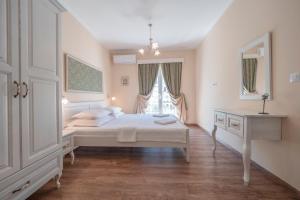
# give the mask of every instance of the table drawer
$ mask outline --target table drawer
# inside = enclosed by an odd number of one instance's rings
[[[244,130],[243,121],[243,117],[237,115],[227,114],[227,120],[226,120],[227,122],[226,127],[227,125],[227,130],[232,133],[236,134],[241,137],[243,137],[243,131],[244,133],[243,128]]]
[[[220,127],[225,128],[226,126],[226,113],[221,112],[217,112],[217,111],[214,113],[215,117],[215,122],[214,120],[215,125],[216,125]]]

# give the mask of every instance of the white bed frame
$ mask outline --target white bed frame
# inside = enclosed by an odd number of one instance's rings
[[[77,135],[76,132],[73,134],[74,140],[74,146],[81,146],[104,147],[162,147],[179,148],[183,150],[187,162],[190,162],[190,148],[189,133],[189,129],[187,129],[186,136],[186,143],[172,142],[153,142],[155,141],[147,142],[143,142],[125,143],[119,142],[112,138],[105,138],[94,135]],[[72,115],[84,111],[88,111],[106,106],[107,104],[103,101],[99,101],[95,102],[86,102],[70,103],[63,106],[63,110],[64,126],[70,121]]]

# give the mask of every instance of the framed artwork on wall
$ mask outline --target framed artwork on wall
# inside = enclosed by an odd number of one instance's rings
[[[121,79],[121,85],[124,86],[128,86],[129,84],[129,76],[122,76]]]
[[[68,92],[74,92],[95,93],[103,93],[103,72],[98,69],[96,69],[96,67],[86,63],[70,55],[66,54],[65,57],[65,91]]]

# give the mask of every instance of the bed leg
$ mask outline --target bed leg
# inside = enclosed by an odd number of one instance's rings
[[[190,160],[190,144],[189,137],[189,133],[187,130],[186,139],[186,145],[185,150],[186,162],[188,162],[189,164]]]
[[[186,149],[186,155],[185,153],[186,161],[188,164],[190,161],[190,151],[188,146]]]
[[[213,144],[214,145],[213,148],[213,157],[215,157],[216,147],[217,144],[216,137],[217,126],[215,124],[212,132]]]

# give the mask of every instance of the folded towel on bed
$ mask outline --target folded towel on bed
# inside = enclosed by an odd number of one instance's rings
[[[134,127],[122,127],[120,130],[120,131],[118,135],[118,139],[117,137],[118,142],[136,142],[136,128]]]
[[[155,120],[154,123],[161,124],[162,125],[166,125],[176,123],[177,120],[173,119],[163,119],[161,120]]]
[[[153,117],[167,117],[171,115],[168,114],[153,114]]]

